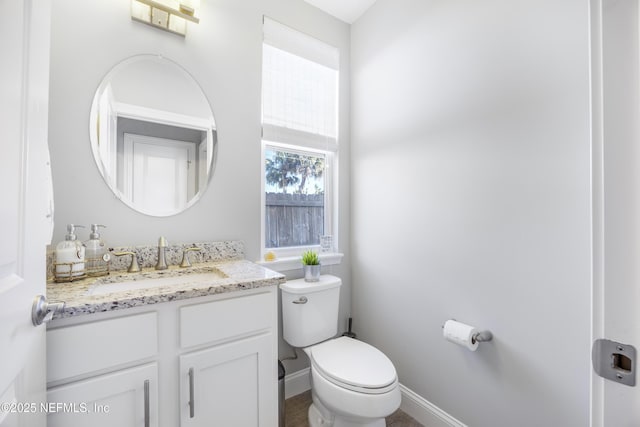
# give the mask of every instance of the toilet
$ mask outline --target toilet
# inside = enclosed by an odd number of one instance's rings
[[[309,423],[311,427],[385,427],[385,418],[400,407],[401,396],[395,367],[386,355],[374,347],[359,340],[343,336],[334,338],[337,333],[339,301],[341,278],[323,274],[318,282],[307,282],[303,279],[288,281],[280,285],[282,292],[283,337],[291,346],[303,349],[309,358],[311,365],[312,403],[309,409]]]

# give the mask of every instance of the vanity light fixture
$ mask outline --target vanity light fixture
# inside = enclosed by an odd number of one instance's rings
[[[133,20],[147,24],[182,36],[186,35],[187,20],[199,24],[199,19],[197,15],[200,5],[200,0],[131,0],[131,16]]]

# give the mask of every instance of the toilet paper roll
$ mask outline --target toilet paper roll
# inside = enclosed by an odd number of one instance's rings
[[[443,330],[443,334],[444,338],[451,342],[465,347],[471,351],[475,351],[478,347],[478,342],[473,339],[474,336],[477,332],[476,328],[454,320],[447,320],[444,325]]]

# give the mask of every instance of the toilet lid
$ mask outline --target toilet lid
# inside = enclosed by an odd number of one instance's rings
[[[395,368],[387,356],[376,348],[361,341],[347,337],[339,337],[314,346],[310,350],[312,362],[321,374],[330,381],[351,389],[356,388],[361,391],[375,393],[377,389],[387,388],[395,382],[397,378]]]

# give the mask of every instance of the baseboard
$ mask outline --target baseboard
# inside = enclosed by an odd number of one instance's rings
[[[400,409],[412,417],[419,422],[425,427],[467,427],[466,425],[400,383],[402,398]],[[306,368],[285,376],[285,399],[292,397],[311,389],[310,376],[310,368]]]
[[[400,409],[412,417],[419,422],[425,427],[467,427],[465,424],[459,421],[449,414],[400,383],[402,398]]]
[[[285,399],[295,396],[304,392],[311,389],[310,376],[310,368],[306,368],[301,370],[285,376]]]

